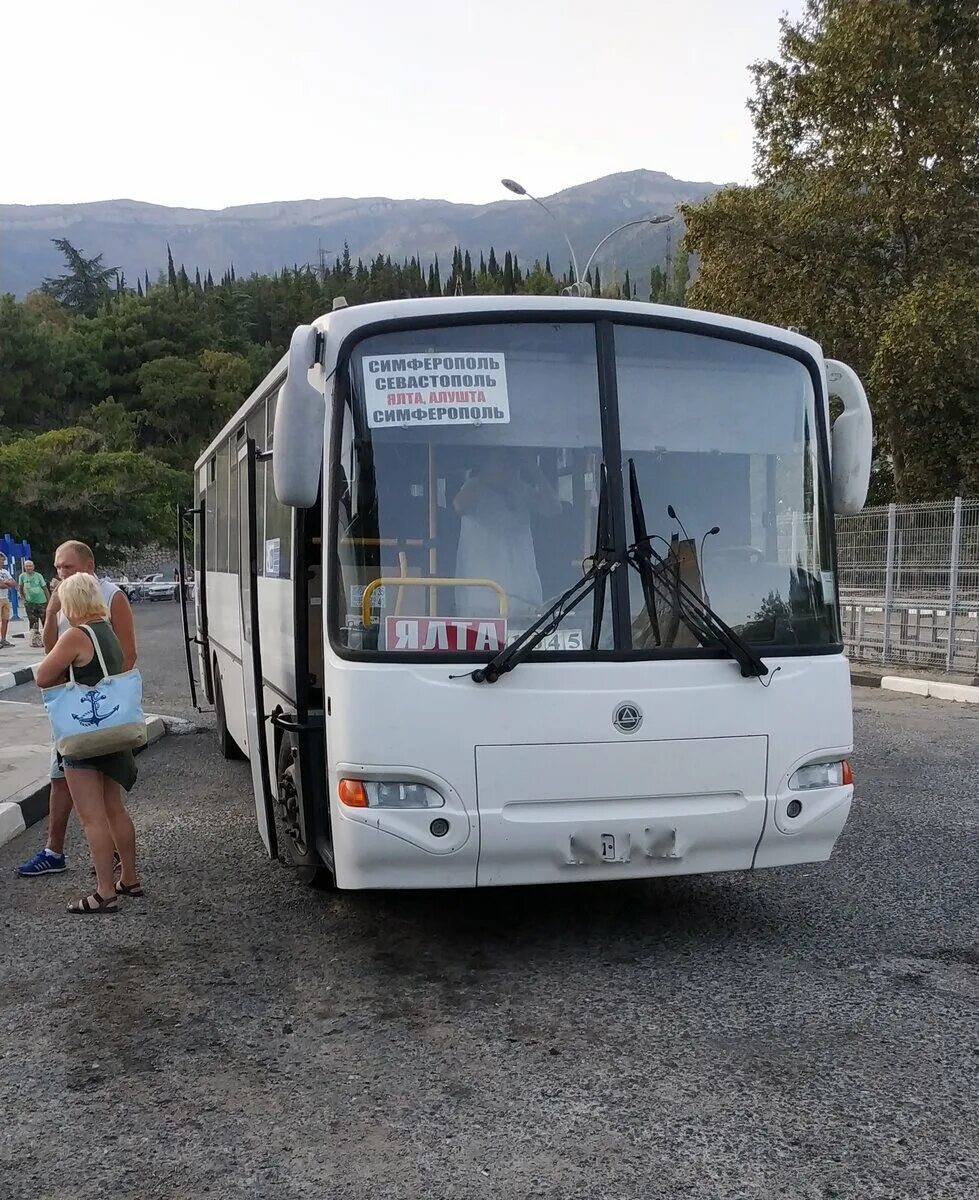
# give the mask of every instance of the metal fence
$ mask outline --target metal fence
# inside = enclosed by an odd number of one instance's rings
[[[916,665],[979,676],[979,499],[869,508],[857,515],[836,518],[841,614],[846,648],[852,658],[896,665]]]

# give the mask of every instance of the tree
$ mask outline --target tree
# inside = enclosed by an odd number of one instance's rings
[[[58,423],[58,410],[68,385],[65,357],[65,337],[46,321],[29,311],[26,305],[17,304],[12,295],[0,296],[0,347],[2,351],[2,368],[0,372],[0,430],[18,431],[47,429]]]
[[[177,276],[171,250],[169,243],[167,243],[167,277],[169,286],[175,293],[177,290]]]
[[[505,253],[503,270],[502,275],[504,294],[513,294],[514,290],[514,282],[513,261],[511,252],[508,249]]]
[[[684,305],[690,277],[689,264],[689,253],[685,246],[681,245],[673,259],[672,268],[672,275],[669,288],[669,303],[680,306]]]
[[[85,540],[96,549],[99,561],[109,565],[123,558],[128,548],[154,542],[172,546],[175,536],[174,504],[189,493],[189,477],[132,450],[106,450],[97,433],[89,429],[67,428],[12,440],[0,446],[0,505],[11,528],[23,530],[35,546],[51,549],[79,532],[79,522],[83,517]]]
[[[878,419],[893,451],[895,477],[900,478],[905,492],[919,500],[939,499],[954,495],[979,496],[979,271],[925,279],[908,289],[889,309],[883,321],[869,380],[875,400]]]
[[[141,443],[156,456],[174,466],[191,467],[202,444],[220,423],[214,410],[213,393],[209,377],[198,363],[171,356],[167,356],[145,363],[138,371],[139,392],[137,413],[141,421]]]
[[[970,275],[979,262],[979,11],[973,0],[809,0],[801,21],[782,20],[779,59],[754,66],[755,187],[722,190],[699,206],[685,206],[686,247],[700,256],[699,274],[688,295],[691,304],[798,327],[821,342],[828,355],[847,360],[865,377],[874,368],[882,339],[901,324],[910,308],[922,312],[928,288],[937,288],[943,304],[959,311],[946,289],[949,277]],[[878,445],[899,499],[916,499],[915,486],[929,476],[931,448],[918,446],[910,429],[887,418],[878,422]],[[929,337],[939,339],[956,324],[951,320],[930,328]],[[955,457],[949,434],[943,440],[944,452]],[[967,403],[967,396],[948,396],[951,404]]]
[[[90,430],[95,434],[102,449],[109,451],[130,451],[135,449],[138,424],[138,418],[110,396],[82,415],[79,421],[79,428]]]
[[[64,275],[46,278],[43,282],[41,290],[72,311],[90,316],[95,315],[111,294],[111,284],[116,281],[118,267],[102,267],[103,254],[88,259],[66,239],[52,239],[64,258],[67,270]]]

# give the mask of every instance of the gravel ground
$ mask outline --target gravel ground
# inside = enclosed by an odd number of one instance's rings
[[[979,716],[971,707],[858,691],[858,803],[832,863],[816,867],[636,884],[458,893],[334,894],[306,889],[285,867],[264,861],[254,826],[247,765],[222,762],[209,735],[169,738],[142,756],[133,809],[144,854],[147,895],[116,918],[79,920],[64,915],[64,902],[87,884],[79,835],[72,836],[72,873],[23,883],[8,872],[37,842],[34,830],[0,850],[5,910],[0,946],[0,1113],[0,1198],[155,1200],[190,1197],[468,1198],[797,1197],[807,1200],[974,1197],[979,1166],[979,845],[976,792]],[[139,614],[146,666],[156,634],[163,652],[169,615]],[[177,673],[147,686],[178,703]]]

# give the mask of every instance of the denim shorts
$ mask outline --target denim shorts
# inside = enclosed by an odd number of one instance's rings
[[[75,758],[62,756],[61,761],[62,767],[100,771],[101,767],[99,761],[95,759]]]
[[[49,773],[50,780],[61,780],[65,779],[62,763],[54,745],[52,745],[51,754],[51,761]]]
[[[65,780],[64,768],[69,767],[74,769],[101,770],[98,760],[81,758],[75,758],[68,756],[60,756],[53,746],[49,776],[50,780]]]

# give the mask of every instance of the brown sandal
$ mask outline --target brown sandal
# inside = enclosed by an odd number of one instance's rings
[[[138,882],[132,885],[126,885],[119,880],[115,882],[115,892],[117,896],[142,897],[144,893],[141,883]]]
[[[118,913],[119,909],[116,894],[109,897],[102,897],[97,891],[89,895],[72,901],[67,907],[67,911],[72,914],[81,915],[111,913]]]

